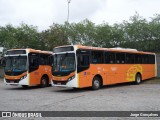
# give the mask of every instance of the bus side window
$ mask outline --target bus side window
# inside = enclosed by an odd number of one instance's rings
[[[89,66],[89,55],[79,55],[78,58],[78,66]]]
[[[40,56],[40,65],[49,65],[49,62],[48,55],[42,54]]]
[[[114,64],[115,62],[115,53],[113,52],[106,52],[105,55],[105,63],[107,63]]]
[[[91,55],[92,53],[92,63],[100,64],[103,63],[104,59],[103,55],[103,51],[92,51]]]
[[[31,67],[35,67],[34,68],[38,67],[38,59],[33,57],[31,57],[30,63]]]
[[[142,56],[144,57],[144,62],[145,64],[149,64],[149,56],[147,55]]]
[[[135,55],[130,53],[126,53],[126,63],[129,64],[134,64],[135,62]]]
[[[155,55],[149,55],[149,64],[155,64]]]
[[[116,63],[118,64],[122,63],[123,65],[125,62],[125,53],[116,53]]]
[[[141,64],[142,62],[142,58],[141,54],[135,54],[135,63],[137,64]]]
[[[49,65],[53,66],[54,58],[54,57],[55,56],[52,55],[48,56],[48,65]]]
[[[35,70],[38,69],[39,65],[39,55],[35,53],[29,53],[29,70],[30,72]]]

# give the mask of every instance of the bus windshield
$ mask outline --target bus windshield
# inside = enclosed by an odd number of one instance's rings
[[[5,73],[6,72],[22,72],[27,70],[27,56],[12,56],[10,57],[6,57]]]
[[[53,61],[53,65],[52,70],[54,75],[63,75],[64,73],[69,74],[74,71],[75,71],[75,54],[73,53],[66,53],[64,54],[55,54],[53,58],[54,59]]]

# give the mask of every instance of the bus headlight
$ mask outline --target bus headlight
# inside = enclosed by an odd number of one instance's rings
[[[24,76],[23,76],[19,79],[21,80],[26,78],[28,76],[26,75]]]
[[[70,81],[75,78],[75,75],[71,77],[67,80]]]

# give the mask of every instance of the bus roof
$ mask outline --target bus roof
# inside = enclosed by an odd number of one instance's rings
[[[83,49],[81,48],[85,49],[98,50],[102,50],[106,51],[105,50],[107,51],[120,52],[135,53],[148,54],[155,54],[151,52],[146,52],[135,50],[137,49],[123,48],[106,48],[96,47],[86,46],[78,45],[77,48],[79,48]]]
[[[26,50],[28,52],[43,53],[46,54],[52,54],[54,53],[50,51],[46,51],[38,50],[30,48],[25,48],[27,49],[11,49],[6,51],[14,51],[18,50],[16,51],[21,50]]]
[[[77,48],[78,49],[83,49],[96,50],[110,51],[115,52],[121,52],[134,53],[147,54],[156,54],[152,52],[146,52],[135,50],[137,49],[123,48],[118,47],[116,48],[108,48],[94,47],[90,46],[76,45],[66,45],[62,46],[59,46],[54,48],[65,47],[69,46],[67,47],[72,46],[73,46]]]

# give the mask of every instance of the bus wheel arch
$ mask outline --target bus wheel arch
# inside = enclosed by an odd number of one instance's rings
[[[95,75],[92,80],[92,88],[93,90],[97,90],[102,87],[103,83],[103,81],[102,77],[98,74],[99,75]]]
[[[137,72],[136,76],[135,74],[135,83],[136,85],[140,84],[142,80],[142,76],[140,72]]]
[[[47,74],[45,74],[41,77],[40,86],[41,87],[45,87],[49,86],[49,78]]]

